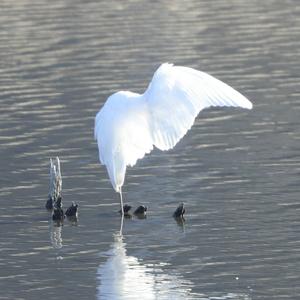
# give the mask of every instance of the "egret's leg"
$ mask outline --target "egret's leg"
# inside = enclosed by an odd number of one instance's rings
[[[120,232],[120,236],[122,236],[123,225],[124,217],[124,210],[123,205],[122,192],[120,187],[120,193],[119,191],[120,195],[120,199],[121,211],[121,217]]]
[[[122,216],[124,216],[124,210],[123,206],[122,191],[120,187],[120,193],[119,191],[120,195],[120,199],[121,211]]]

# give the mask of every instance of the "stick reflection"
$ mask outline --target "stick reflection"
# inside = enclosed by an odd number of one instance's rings
[[[50,225],[50,240],[52,245],[54,249],[58,249],[62,248],[63,244],[62,235],[62,227],[61,223],[57,222],[51,222]]]

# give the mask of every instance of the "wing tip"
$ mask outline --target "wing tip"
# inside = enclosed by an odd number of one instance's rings
[[[251,103],[248,99],[247,101],[243,107],[246,109],[252,110],[253,106],[252,101]]]

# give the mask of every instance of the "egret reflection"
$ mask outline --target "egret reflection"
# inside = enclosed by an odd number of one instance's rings
[[[251,300],[251,296],[247,293],[224,293],[226,294],[214,293],[212,295],[193,293],[192,289],[194,285],[191,281],[185,279],[177,273],[167,275],[163,267],[167,265],[163,263],[153,264],[148,264],[134,256],[127,255],[126,246],[123,235],[119,234],[114,234],[114,240],[110,250],[103,254],[108,257],[105,263],[99,265],[97,272],[98,285],[97,292],[97,299],[106,300],[124,300],[128,299],[132,300],[139,299],[148,300],[157,299],[161,300],[178,299],[192,300],[195,299],[210,300],[214,299],[229,300]],[[121,221],[121,227],[123,225]]]
[[[174,274],[170,275],[166,274],[163,269],[164,264],[148,265],[134,256],[127,255],[126,250],[126,244],[122,235],[116,234],[111,249],[106,253],[107,257],[107,261],[99,266],[97,273],[99,284],[97,292],[97,299],[108,299],[112,300],[123,299],[138,299],[143,298],[143,300],[154,299],[196,299],[191,294],[191,282],[184,280],[179,276]]]

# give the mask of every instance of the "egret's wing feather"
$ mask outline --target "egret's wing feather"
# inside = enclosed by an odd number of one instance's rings
[[[140,95],[128,92],[120,92],[110,96],[104,106],[97,115],[95,121],[95,137],[97,140],[99,151],[99,157],[102,164],[106,165],[111,182],[117,192],[123,184],[127,165],[133,166],[135,162],[153,149],[153,143],[151,133],[149,129],[148,113],[146,107],[146,103]]]
[[[202,109],[212,106],[238,106],[251,109],[252,103],[232,88],[208,74],[185,67],[176,67],[169,64],[163,64],[155,73],[149,87],[143,95],[127,92],[119,92],[110,96],[103,107],[97,115],[95,121],[95,137],[98,143],[100,162],[106,165],[111,182],[115,190],[119,191],[124,182],[126,167],[135,165],[136,161],[152,150],[154,145],[163,151],[174,147],[177,142],[183,137],[193,124],[196,117]]]
[[[252,103],[246,98],[238,92],[226,84],[215,78],[205,73],[190,68],[174,66],[170,64],[163,64],[155,73],[151,82],[148,88],[144,94],[148,107],[151,118],[151,127],[153,142],[155,146],[162,150],[167,150],[174,147],[179,140],[183,137],[193,124],[196,117],[201,110],[213,106],[231,106],[252,109]]]

